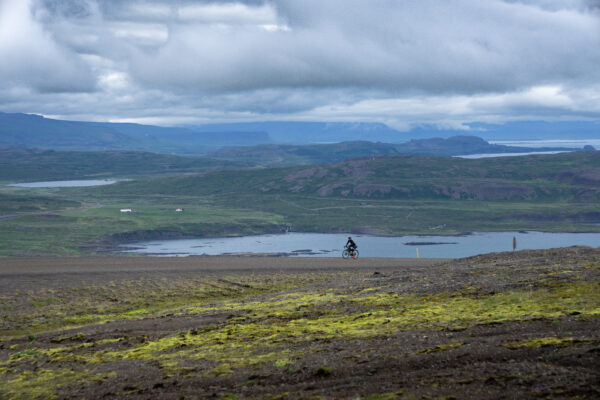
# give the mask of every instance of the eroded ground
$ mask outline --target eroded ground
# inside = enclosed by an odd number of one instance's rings
[[[600,249],[578,248],[493,254],[458,260],[363,259],[359,260],[233,257],[165,258],[128,257],[0,259],[0,398],[136,398],[299,399],[328,398],[342,399],[449,398],[600,398]]]

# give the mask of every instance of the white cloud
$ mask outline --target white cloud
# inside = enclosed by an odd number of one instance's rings
[[[31,12],[30,1],[24,0],[1,0],[0,5],[0,61],[0,85],[7,87],[17,86],[29,87],[43,92],[82,91],[92,90],[95,84],[95,80],[90,71],[77,54],[71,53],[65,48],[54,41],[50,33],[45,31],[38,21],[34,20]]]
[[[140,45],[158,46],[166,43],[169,37],[167,26],[163,24],[151,23],[117,22],[110,24],[110,28],[114,36],[119,39],[129,40],[135,44]]]
[[[118,1],[82,0],[0,0],[0,58],[7,61],[0,64],[0,109],[95,119],[161,121],[209,121],[263,119],[381,121],[404,127],[422,123],[459,126],[466,121],[532,118],[600,118],[600,13],[596,0],[451,0],[445,1],[347,0],[199,1],[189,0]],[[20,88],[23,98],[16,100],[14,95]]]
[[[198,4],[184,5],[178,8],[178,16],[180,21],[210,24],[255,25],[273,24],[277,18],[275,11],[270,5],[250,6],[243,3],[218,3]]]

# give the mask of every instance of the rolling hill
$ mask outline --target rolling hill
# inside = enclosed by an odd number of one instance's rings
[[[535,155],[519,157],[472,159],[414,156],[386,156],[359,158],[328,165],[210,172],[202,175],[174,177],[121,184],[123,189],[145,194],[156,193],[167,193],[185,195],[211,195],[226,194],[233,197],[253,197],[270,194],[285,195],[305,195],[322,197],[367,198],[484,200],[600,201],[600,151],[581,151],[551,155]],[[103,190],[121,190],[120,184]]]
[[[136,151],[100,151],[92,152],[43,150],[12,148],[0,149],[0,180],[11,181],[38,181],[42,180],[97,179],[112,177],[129,177],[142,175],[198,173],[210,170],[246,167],[246,163],[212,159],[207,157],[187,157]]]

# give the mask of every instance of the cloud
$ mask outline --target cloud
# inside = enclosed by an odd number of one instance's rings
[[[77,54],[69,52],[65,47],[54,41],[51,34],[44,30],[43,26],[34,18],[31,12],[30,2],[26,0],[3,0],[0,4],[0,61],[0,69],[1,85],[5,87],[19,86],[28,87],[41,92],[72,92],[93,90],[95,83],[95,78],[90,70]]]
[[[0,106],[3,110],[37,112],[68,117],[104,119],[139,119],[161,121],[204,121],[262,119],[349,120],[387,121],[399,127],[423,123],[457,124],[474,120],[507,120],[528,117],[551,118],[600,118],[600,109],[582,100],[597,101],[600,84],[600,2],[594,0],[450,0],[443,2],[431,0],[324,0],[234,1],[0,0],[0,57],[9,61],[0,65],[0,77],[5,87],[0,87]],[[16,103],[13,96],[19,90],[23,98]],[[44,103],[34,97],[43,92]]]

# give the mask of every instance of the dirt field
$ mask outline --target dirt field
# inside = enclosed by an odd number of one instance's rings
[[[218,399],[310,399],[535,398],[600,398],[600,249],[576,247],[565,249],[492,254],[457,260],[408,259],[364,259],[221,257],[160,258],[143,257],[41,258],[0,258],[0,398],[15,399],[47,398]]]

